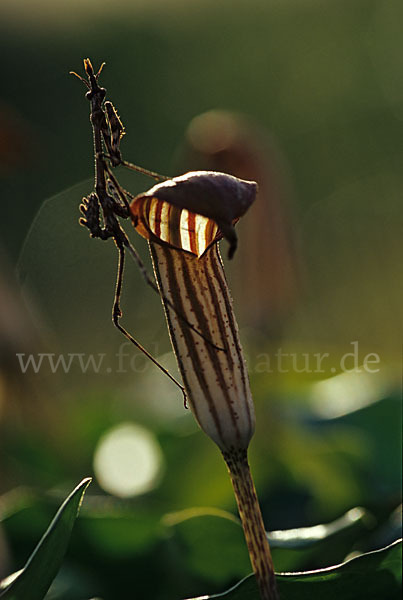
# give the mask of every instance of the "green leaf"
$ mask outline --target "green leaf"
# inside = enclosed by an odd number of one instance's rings
[[[286,530],[272,531],[267,534],[271,548],[287,548],[296,549],[310,547],[330,537],[340,533],[361,522],[365,516],[365,510],[359,507],[350,510],[341,517],[330,523],[307,527]]]
[[[397,600],[401,598],[401,573],[402,555],[401,540],[400,540],[383,549],[367,553],[347,561],[343,564],[320,570],[276,575],[281,600],[336,600]],[[254,576],[250,575],[228,591],[220,594],[195,598],[188,600],[207,600],[211,598],[225,598],[229,600],[260,600],[258,589]]]
[[[362,508],[357,507],[350,510],[339,518],[329,523],[315,525],[315,526],[268,532],[268,537],[272,551],[274,563],[279,572],[302,571],[313,567],[317,569],[341,563],[356,545],[357,541],[369,527],[373,525],[374,518]],[[383,543],[379,543],[375,547],[383,547],[400,536],[396,535]]]
[[[12,581],[0,595],[1,600],[42,600],[45,596],[62,563],[69,541],[72,529],[80,507],[86,489],[92,480],[86,477],[73,491],[62,504],[48,528],[23,569],[16,573]]]
[[[168,528],[167,534],[170,555],[176,557],[180,564],[182,571],[186,571],[209,582],[224,585],[245,576],[250,570],[250,561],[241,525],[238,519],[228,512],[211,508],[193,508],[166,515],[163,520],[163,524]]]
[[[171,556],[176,556],[181,565],[182,570],[202,578],[207,582],[224,585],[243,577],[250,571],[250,561],[239,519],[228,512],[213,509],[200,508],[185,510],[166,515],[162,523],[168,528],[167,535],[169,542]],[[271,532],[267,534],[274,553],[275,563],[283,571],[299,569],[307,550],[318,547],[318,554],[323,553],[323,545],[331,547],[334,557],[328,561],[327,565],[323,565],[319,562],[313,564],[324,566],[340,561],[351,549],[350,537],[358,531],[367,515],[362,508],[354,508],[335,521],[310,527]],[[340,543],[340,538],[346,537],[348,543]],[[328,544],[331,536],[333,544]]]

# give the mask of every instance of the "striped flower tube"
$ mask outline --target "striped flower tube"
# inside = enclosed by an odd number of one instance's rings
[[[155,275],[164,305],[171,341],[178,363],[190,408],[203,431],[219,446],[229,469],[252,563],[263,600],[277,599],[273,566],[259,506],[247,459],[247,449],[254,431],[255,421],[253,403],[237,325],[217,243],[223,237],[230,242],[229,255],[233,255],[237,242],[234,224],[246,211],[255,198],[257,184],[214,172],[195,172],[160,183],[134,199],[131,206],[133,224],[138,232],[148,239]]]

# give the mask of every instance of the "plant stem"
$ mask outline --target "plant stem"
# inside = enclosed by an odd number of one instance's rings
[[[246,450],[234,450],[223,453],[230,475],[246,540],[252,567],[256,577],[262,600],[279,600],[276,585],[274,570],[270,549],[254,484],[248,462]]]

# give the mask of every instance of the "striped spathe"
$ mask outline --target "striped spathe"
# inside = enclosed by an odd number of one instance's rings
[[[230,242],[230,256],[237,246],[234,225],[255,199],[257,184],[220,173],[199,171],[186,174],[159,184],[134,199],[131,205],[132,221],[137,231],[148,240],[156,279],[164,306],[170,335],[190,407],[201,428],[213,439],[223,452],[247,448],[254,431],[255,421],[253,403],[237,325],[217,243],[223,236]]]
[[[188,216],[184,215],[184,211],[197,219],[196,228],[200,225],[202,230],[212,224],[216,227],[217,239],[224,238],[230,243],[228,255],[231,259],[237,247],[237,238],[234,225],[245,213],[256,198],[257,186],[255,182],[243,180],[227,174],[208,171],[194,171],[162,182],[154,186],[144,193],[135,197],[131,205],[131,213],[132,221],[139,233],[148,239],[152,238],[169,243],[176,247],[193,252],[193,250],[185,247],[179,236],[182,224],[175,217],[180,214],[184,222],[188,220]],[[203,252],[198,249],[194,252],[200,256]],[[169,205],[171,207],[168,218],[167,214]],[[189,223],[189,232],[193,228]],[[209,237],[211,242],[215,237]],[[151,204],[147,201],[152,198]],[[159,200],[162,204],[158,205]]]
[[[229,451],[235,448],[247,448],[254,431],[255,420],[253,404],[245,362],[240,342],[237,324],[233,313],[232,304],[217,245],[213,245],[200,257],[150,241],[150,249],[157,282],[162,293],[194,327],[204,335],[206,339],[202,338],[190,328],[186,322],[165,302],[165,311],[172,343],[182,377],[190,407],[201,428],[214,440],[223,451]],[[217,350],[212,344],[226,349]]]

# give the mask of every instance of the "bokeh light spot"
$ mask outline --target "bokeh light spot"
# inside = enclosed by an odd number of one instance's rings
[[[161,449],[154,435],[142,426],[131,423],[123,423],[110,430],[100,439],[94,455],[94,471],[99,485],[106,491],[116,496],[127,498],[147,492],[157,485],[162,472],[163,462],[163,457]]]
[[[315,413],[322,418],[328,419],[337,418],[361,409],[374,403],[382,399],[387,393],[390,386],[387,377],[379,373],[368,373],[360,369],[352,371],[345,372],[314,384],[311,393],[311,406]]]

